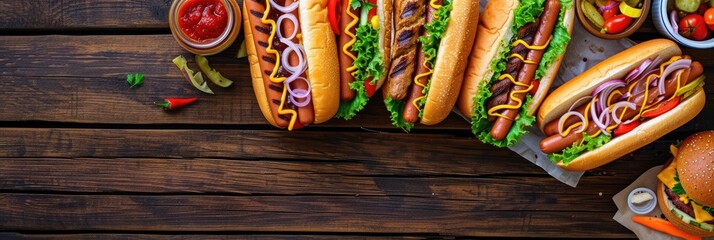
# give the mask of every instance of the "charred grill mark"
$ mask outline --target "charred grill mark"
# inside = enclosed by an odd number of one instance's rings
[[[269,29],[265,27],[256,25],[255,28],[258,31],[265,34],[270,35],[271,33],[270,29]]]
[[[498,81],[491,86],[490,91],[492,92],[492,96],[497,96],[507,92],[510,87],[512,83],[508,79],[504,79]]]
[[[400,47],[409,44],[411,39],[414,37],[414,32],[410,31],[404,31],[402,32],[401,32],[397,40]]]
[[[269,87],[269,89],[274,91],[282,93],[283,90],[281,86],[274,84],[270,84]]]
[[[258,41],[258,45],[259,45],[264,48],[266,48],[270,45],[266,42],[262,41]]]
[[[250,0],[253,2],[257,3],[261,5],[264,5],[265,2],[260,0]]]
[[[263,12],[256,11],[251,9],[250,12],[253,16],[260,18],[263,18],[264,14]]]
[[[394,77],[399,75],[403,73],[405,70],[407,66],[407,62],[408,62],[406,58],[401,58],[401,61],[395,65],[391,72],[390,77]]]
[[[270,75],[272,74],[272,70],[264,70],[264,74],[269,76]]]
[[[413,15],[417,9],[417,4],[414,2],[408,2],[404,7],[401,14],[401,18],[405,18],[409,17]]]
[[[290,121],[292,119],[286,115],[279,115],[279,118],[286,121]]]
[[[277,59],[266,56],[262,56],[262,60],[263,60],[272,64],[276,64],[276,60]]]

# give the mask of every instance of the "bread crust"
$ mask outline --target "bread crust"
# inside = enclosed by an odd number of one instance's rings
[[[311,94],[315,116],[314,125],[330,120],[336,113],[339,107],[339,67],[335,35],[332,32],[327,15],[327,0],[305,0],[300,2],[298,9],[301,31],[308,67],[306,74],[311,86]],[[271,125],[278,127],[273,118],[263,83],[263,79],[255,44],[253,40],[253,30],[247,12],[247,7],[244,1],[243,10],[246,48],[251,71],[252,83],[258,104],[263,115]]]
[[[706,206],[714,206],[714,176],[714,141],[714,131],[706,131],[693,134],[682,141],[677,156],[677,170],[682,186],[689,196],[695,201]]]
[[[680,48],[672,41],[665,39],[656,39],[641,43],[610,57],[587,70],[559,87],[550,94],[543,102],[538,112],[537,118],[540,129],[543,130],[545,125],[551,121],[557,119],[569,109],[572,104],[580,98],[589,95],[601,84],[612,79],[622,79],[631,70],[638,66],[647,59],[659,56],[666,61],[673,56],[682,54]]]
[[[450,18],[448,26],[441,41],[434,68],[434,72],[430,80],[430,85],[422,117],[420,123],[426,125],[431,125],[438,124],[446,118],[454,106],[459,95],[459,90],[462,85],[462,81],[468,55],[472,48],[477,32],[477,28],[479,20],[479,1],[453,1],[453,8],[450,14]]]
[[[670,211],[671,207],[667,204],[668,199],[665,192],[664,188],[664,184],[660,181],[658,181],[656,193],[657,197],[658,204],[664,216],[672,223],[680,229],[687,232],[698,236],[705,237],[710,237],[714,236],[714,232],[709,232],[686,223],[676,216]]]
[[[387,77],[391,62],[390,50],[394,36],[392,31],[393,25],[393,0],[378,0],[377,3],[378,8],[377,11],[377,15],[379,16],[380,28],[378,31],[379,39],[379,49],[382,56],[385,70],[378,80],[376,84],[376,89],[381,88],[385,81]]]
[[[514,11],[519,5],[518,0],[492,0],[486,6],[478,26],[478,31],[466,70],[463,84],[457,104],[460,112],[466,117],[470,119],[473,113],[475,105],[474,97],[476,96],[482,84],[492,78],[496,73],[492,71],[490,66],[493,60],[503,49],[503,41],[507,41],[514,36],[510,30],[513,23],[514,15]],[[541,79],[539,87],[531,102],[527,107],[529,116],[533,116],[547,94],[556,76],[564,56],[564,53],[554,61]],[[572,34],[575,13],[574,8],[569,8],[564,15],[563,24],[567,29],[569,34]]]
[[[676,107],[668,112],[655,118],[646,121],[627,134],[614,138],[608,143],[592,151],[589,151],[579,156],[573,160],[566,166],[560,161],[557,165],[561,168],[572,171],[584,171],[600,167],[617,159],[628,153],[640,148],[656,140],[683,125],[692,119],[703,109],[706,99],[703,88],[682,102]]]
[[[311,85],[311,94],[315,116],[314,124],[322,123],[331,119],[338,111],[340,100],[340,74],[337,45],[335,35],[332,30],[328,19],[327,0],[301,0],[299,6],[299,14],[303,44],[305,51],[308,65],[307,72],[307,78]]]

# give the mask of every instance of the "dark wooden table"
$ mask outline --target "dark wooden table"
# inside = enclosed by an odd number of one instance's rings
[[[374,99],[356,119],[349,121],[336,120],[295,133],[279,130],[267,124],[258,109],[250,83],[246,59],[235,59],[237,46],[209,59],[212,66],[237,83],[225,90],[212,85],[215,95],[204,94],[190,86],[170,60],[183,54],[195,70],[192,55],[180,48],[171,35],[167,25],[168,0],[127,1],[101,0],[90,1],[0,0],[0,239],[33,237],[77,239],[118,238],[234,238],[269,239],[292,236],[330,239],[335,238],[464,236],[626,238],[635,236],[611,218],[617,209],[610,198],[646,170],[668,159],[667,145],[698,130],[710,129],[714,114],[711,93],[705,109],[696,119],[660,140],[615,162],[586,173],[576,189],[561,183],[536,166],[507,149],[498,149],[481,143],[472,136],[466,123],[454,114],[441,124],[431,127],[420,126],[409,135],[391,127],[380,99]],[[167,114],[151,103],[172,96],[200,96],[199,102],[185,109]],[[704,64],[707,76],[714,76],[714,50],[684,50]],[[125,80],[126,73],[144,72],[145,85],[130,90]],[[660,37],[649,21],[632,39],[639,41]],[[714,81],[709,81],[705,90],[714,93]]]

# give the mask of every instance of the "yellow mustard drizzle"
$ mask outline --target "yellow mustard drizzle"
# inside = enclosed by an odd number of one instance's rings
[[[528,87],[527,89],[510,91],[509,98],[517,103],[516,105],[512,105],[504,104],[495,106],[488,110],[488,115],[500,117],[512,120],[514,120],[502,114],[495,112],[504,109],[521,109],[523,101],[515,97],[515,94],[523,93],[527,93],[533,88],[532,84],[528,85],[515,81],[514,77],[509,74],[502,74],[497,80],[502,80],[508,78],[514,85],[524,87]],[[546,48],[552,39],[552,35],[545,44],[540,46],[533,46],[527,43],[521,39],[515,41],[512,45],[514,47],[520,44],[531,50],[542,50]],[[523,59],[523,56],[513,53],[508,58],[516,57],[524,61],[524,64],[538,64],[534,61]]]
[[[350,8],[348,5],[348,9],[344,9],[345,12],[346,10],[347,15],[351,17],[352,21],[348,24],[344,30],[344,33],[352,39],[344,46],[343,46],[342,50],[347,56],[353,60],[353,62],[356,61],[356,56],[351,53],[349,51],[356,41],[356,35],[349,31],[349,29],[350,29],[358,24],[358,17],[352,13],[349,9]],[[357,66],[353,64],[353,65],[347,68],[346,71],[349,72],[354,72],[357,68]]]
[[[521,55],[517,53],[514,53],[508,56],[509,59],[514,57],[519,59],[523,61],[526,64],[535,64],[537,63],[531,60],[527,60]]]
[[[632,119],[636,119],[640,118],[645,109],[652,106],[646,106],[648,100],[650,80],[654,77],[660,78],[663,73],[664,73],[664,69],[669,65],[678,60],[681,59],[681,56],[674,56],[668,61],[660,66],[660,71],[659,75],[655,74],[649,76],[646,80],[645,91],[641,109],[640,110],[639,114]]]
[[[585,121],[583,122],[579,122],[568,127],[561,135],[563,137],[567,136],[573,129],[579,126],[585,126],[583,130],[584,131],[588,129],[584,129],[589,125],[588,117],[589,115],[587,114],[593,102],[598,102],[594,99],[587,103],[585,110],[584,108],[584,117]],[[563,124],[561,124],[559,128],[562,129],[563,125],[564,125],[564,121],[563,120]]]
[[[432,74],[434,73],[433,68],[428,65],[427,60],[422,63],[423,67],[427,69],[428,71],[424,73],[416,75],[413,80],[414,84],[417,86],[422,87],[422,89],[426,88],[426,85],[418,81],[419,79],[423,78],[427,78]],[[421,110],[421,109],[418,104],[419,100],[420,101],[427,96],[426,95],[422,95],[422,96],[415,98],[412,102],[412,104],[416,109]],[[429,4],[433,9],[437,10],[443,5],[440,5],[436,4],[436,0],[431,0]]]
[[[547,47],[549,43],[552,39],[552,35],[547,42],[543,45],[539,46],[532,46],[523,40],[522,39],[516,40],[513,44],[512,42],[512,47],[514,47],[520,44],[524,46],[528,49],[533,50],[543,50]]]
[[[268,46],[266,50],[269,53],[274,54],[276,61],[275,67],[269,77],[269,81],[276,83],[283,83],[286,78],[284,77],[276,77],[281,61],[279,54],[277,50],[273,48],[273,41],[277,30],[275,21],[267,18],[270,11],[270,4],[269,0],[265,0],[266,9],[260,21],[264,24],[269,24],[272,30],[268,40]],[[297,111],[290,109],[285,109],[285,105],[287,97],[287,86],[284,86],[281,98],[281,102],[278,108],[278,114],[282,115],[289,114],[291,115],[291,119],[288,126],[288,130],[293,130],[295,123],[297,119]]]

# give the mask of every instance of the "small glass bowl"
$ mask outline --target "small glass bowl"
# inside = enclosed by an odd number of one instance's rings
[[[224,6],[228,15],[227,23],[226,27],[220,36],[211,41],[203,42],[196,41],[187,36],[180,30],[179,23],[179,12],[182,5],[189,1],[187,0],[174,0],[169,11],[169,25],[173,36],[178,43],[186,50],[195,54],[207,56],[216,54],[221,52],[230,46],[236,39],[239,32],[240,32],[242,20],[240,8],[235,0],[219,0]]]
[[[635,189],[630,192],[627,199],[627,203],[630,210],[636,214],[640,215],[644,215],[649,213],[654,210],[657,205],[657,197],[655,193],[650,189],[648,188],[641,187]],[[644,204],[638,205],[633,204],[631,200],[634,195],[643,192],[650,194],[653,198],[653,199]]]

